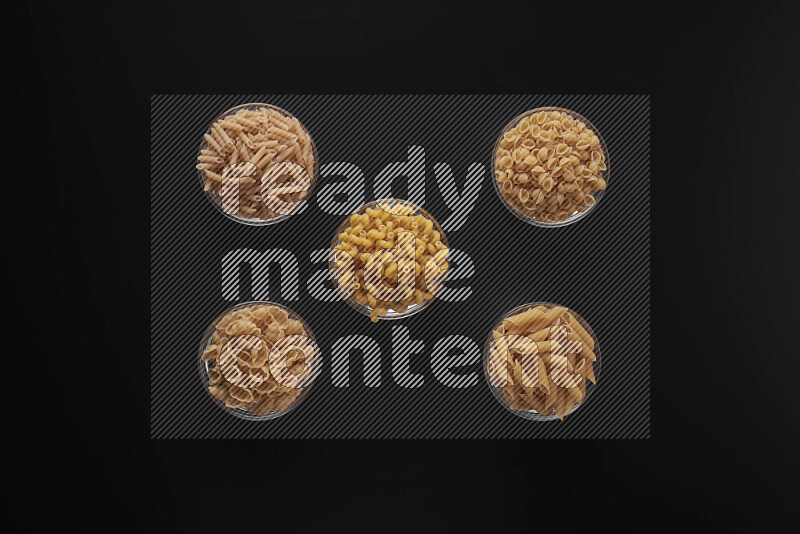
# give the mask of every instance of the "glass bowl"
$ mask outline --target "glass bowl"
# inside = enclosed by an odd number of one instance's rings
[[[206,189],[206,169],[197,169],[199,180],[205,195],[216,209],[229,218],[239,223],[256,226],[275,224],[284,221],[300,210],[312,194],[318,178],[319,166],[317,149],[313,139],[306,127],[298,120],[299,126],[308,138],[313,160],[313,168],[305,170],[310,180],[310,186],[304,199],[297,201],[287,213],[279,214],[275,217],[269,219],[253,218],[246,217],[238,213],[233,213],[225,209],[222,205],[218,193]],[[205,135],[210,135],[215,124],[222,119],[235,114],[241,110],[249,110],[258,111],[265,108],[277,112],[289,120],[296,119],[292,114],[276,106],[264,103],[247,103],[229,109],[220,114],[211,122],[201,138],[198,154],[198,158],[203,157],[202,151],[210,147]],[[247,169],[247,176],[253,176],[262,175],[275,165],[275,162],[270,162],[262,169],[256,169],[255,165]],[[271,134],[266,134],[272,139],[282,139]],[[220,175],[225,166],[216,169]],[[286,160],[295,162],[295,158],[291,156]],[[198,166],[202,166],[204,162],[197,160]],[[232,140],[238,141],[237,137]]]
[[[501,326],[506,319],[536,307],[543,307],[543,309],[563,308],[567,311],[594,342],[593,353],[597,359],[591,364],[595,379],[595,383],[585,379],[586,387],[586,394],[580,402],[575,403],[573,408],[565,417],[575,413],[580,407],[584,405],[597,387],[596,383],[600,378],[601,357],[600,348],[597,338],[588,323],[574,311],[558,304],[542,302],[534,302],[517,307],[503,315],[500,319],[496,321],[490,332],[484,345],[483,362],[484,375],[488,385],[494,396],[504,407],[516,415],[529,420],[548,421],[559,419],[551,406],[547,412],[540,413],[534,409],[528,410],[514,409],[500,387],[491,379],[490,364],[490,350],[493,344],[493,334],[496,329]],[[551,326],[551,324],[546,323],[536,326],[537,330]]]
[[[492,163],[492,169],[491,178],[496,192],[504,205],[517,217],[526,222],[540,227],[551,228],[566,226],[584,218],[590,213],[596,211],[608,188],[611,166],[607,146],[598,129],[583,116],[571,110],[558,107],[542,107],[527,111],[516,117],[505,126],[499,136],[494,146],[491,159]],[[592,132],[598,137],[603,154],[606,168],[601,175],[607,184],[606,188],[597,191],[593,193],[595,204],[587,207],[582,211],[575,210],[569,217],[563,220],[554,222],[546,222],[533,217],[527,216],[511,205],[500,189],[496,175],[496,154],[505,133],[515,126],[525,118],[542,111],[557,111],[569,115],[574,119],[583,122],[588,130]]]
[[[198,360],[198,369],[202,386],[208,394],[212,401],[225,411],[241,419],[258,421],[274,419],[284,415],[295,409],[308,395],[315,380],[318,375],[321,362],[321,356],[312,331],[302,318],[286,307],[267,301],[252,301],[233,306],[215,318],[203,334],[199,349]],[[305,361],[306,365],[298,376],[297,389],[303,389],[289,404],[284,407],[285,401],[281,405],[281,409],[264,414],[256,414],[243,407],[231,407],[210,392],[211,380],[210,371],[215,373],[217,377],[222,376],[221,381],[229,384],[220,368],[222,366],[216,361],[206,361],[203,357],[207,349],[214,344],[214,333],[218,331],[217,326],[224,317],[256,306],[266,306],[278,308],[286,312],[287,318],[299,322],[302,327],[302,332],[311,341],[310,345],[313,349],[311,362]],[[222,330],[218,330],[224,337],[229,336]]]
[[[334,286],[348,304],[360,313],[370,316],[372,308],[355,300],[352,295],[348,296],[345,290],[341,286],[334,265],[333,249],[340,244],[339,235],[350,226],[350,219],[351,215],[347,216],[335,233],[330,247],[329,270]],[[374,208],[382,203],[392,206],[400,205],[410,207],[415,215],[421,215],[433,222],[433,231],[439,232],[441,241],[445,248],[449,249],[448,241],[441,227],[434,217],[421,207],[409,201],[389,198],[371,202],[358,209],[354,214],[364,214],[368,208]],[[390,308],[386,313],[377,315],[378,320],[392,320],[405,318],[423,310],[435,300],[435,298],[424,300],[420,303],[409,305],[405,311],[398,311]],[[441,287],[449,275],[449,268],[439,282]]]

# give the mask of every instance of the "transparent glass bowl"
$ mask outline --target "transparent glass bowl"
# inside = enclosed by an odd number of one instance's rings
[[[482,363],[486,381],[495,398],[507,409],[516,415],[529,420],[545,421],[560,420],[554,413],[540,413],[535,410],[520,410],[511,408],[509,401],[505,398],[500,390],[492,381],[489,370],[490,346],[493,339],[492,333],[501,325],[505,319],[538,306],[543,306],[549,309],[559,307],[567,309],[587,332],[594,342],[594,353],[597,360],[592,364],[596,382],[600,381],[601,361],[600,345],[597,338],[590,326],[582,317],[572,310],[562,305],[544,302],[533,302],[515,308],[505,314],[494,323],[487,337],[484,347]],[[565,417],[574,414],[581,406],[585,404],[597,387],[596,383],[586,380],[586,395]]]
[[[566,226],[584,218],[590,213],[596,211],[610,184],[611,166],[607,146],[602,136],[597,128],[583,116],[571,110],[558,107],[541,107],[525,112],[511,120],[502,130],[493,148],[491,160],[492,161],[491,176],[495,191],[504,205],[518,218],[528,223],[541,227],[552,228]],[[558,111],[569,115],[576,120],[583,122],[590,131],[597,135],[605,158],[606,169],[603,173],[603,178],[608,184],[605,189],[594,192],[595,204],[582,211],[576,211],[569,217],[563,221],[549,222],[538,220],[534,217],[529,217],[523,214],[511,205],[500,190],[496,177],[496,154],[505,133],[515,126],[526,117],[542,111]]]
[[[311,185],[307,193],[306,198],[296,203],[290,212],[270,219],[249,218],[226,211],[221,205],[216,193],[204,190],[206,178],[203,170],[197,170],[201,188],[208,199],[217,210],[227,217],[239,223],[256,226],[275,224],[284,221],[299,211],[311,196],[318,178],[319,162],[316,145],[307,128],[298,120],[301,127],[310,140],[314,161],[313,169],[305,169],[311,180]],[[261,103],[247,103],[229,109],[218,115],[209,125],[204,133],[210,135],[212,128],[216,122],[243,109],[256,110],[267,108],[278,112],[289,119],[296,118],[291,113],[271,104]],[[200,146],[198,150],[198,157],[201,155],[201,151],[209,146],[205,138],[201,136]],[[269,164],[263,172],[274,164]]]
[[[302,318],[291,310],[281,305],[266,301],[252,301],[233,306],[215,318],[203,334],[198,353],[198,369],[202,386],[211,400],[226,412],[239,418],[247,420],[260,421],[274,419],[284,415],[295,409],[308,395],[314,382],[318,375],[321,362],[319,349],[312,331]],[[314,355],[315,360],[311,372],[302,385],[302,392],[283,410],[263,415],[257,415],[244,408],[233,408],[226,405],[211,394],[209,390],[210,383],[209,371],[212,367],[213,362],[204,361],[202,357],[204,352],[212,343],[212,335],[217,330],[217,326],[221,319],[231,313],[250,307],[259,305],[272,306],[283,309],[287,314],[289,318],[300,322],[303,326],[304,333],[313,342],[316,349]]]
[[[352,296],[346,296],[346,292],[341,287],[334,266],[333,250],[340,242],[338,237],[345,229],[349,227],[352,214],[347,216],[334,235],[330,248],[329,265],[329,270],[334,286],[340,293],[346,302],[357,311],[368,316],[370,315],[372,308],[355,300]],[[358,209],[354,214],[364,214],[368,208],[374,208],[380,204],[387,204],[391,206],[400,205],[407,206],[414,210],[414,215],[422,215],[433,222],[433,230],[440,232],[440,240],[445,247],[449,249],[449,245],[445,234],[436,219],[421,207],[409,201],[396,199],[384,199],[371,202]],[[421,311],[431,304],[437,298],[435,297],[424,301],[419,304],[410,305],[405,311],[401,312],[391,309],[386,313],[378,316],[378,320],[391,320],[405,318]],[[449,268],[441,282],[443,285],[449,275]]]

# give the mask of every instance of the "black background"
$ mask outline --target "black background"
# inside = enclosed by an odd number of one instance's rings
[[[21,304],[21,323],[6,326],[11,340],[29,334],[42,346],[46,383],[27,384],[12,406],[30,405],[17,439],[28,454],[22,492],[48,508],[33,520],[118,529],[188,531],[219,529],[233,519],[237,529],[332,527],[336,523],[372,529],[487,528],[522,531],[551,526],[562,531],[716,527],[737,531],[789,524],[798,468],[792,435],[797,428],[797,349],[790,339],[797,316],[789,305],[798,293],[792,261],[798,233],[796,144],[798,139],[796,14],[787,8],[716,3],[683,11],[670,4],[615,11],[606,5],[488,4],[473,10],[460,3],[329,5],[295,3],[152,5],[76,7],[66,4],[15,5],[13,61],[19,105],[9,102],[15,121],[6,128],[22,142],[6,154],[12,170],[6,178],[11,198],[4,213],[8,264],[21,271],[7,280],[12,301]],[[274,92],[652,93],[653,145],[652,440],[624,442],[544,441],[473,442],[197,441],[152,442],[148,438],[147,299],[148,261],[148,107],[150,94],[255,92],[268,84]],[[246,508],[226,517],[224,506]]]

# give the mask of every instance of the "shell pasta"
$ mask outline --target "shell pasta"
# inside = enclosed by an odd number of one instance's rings
[[[303,322],[292,317],[285,308],[270,304],[256,304],[248,306],[239,306],[227,312],[213,326],[213,331],[201,350],[199,360],[201,371],[207,378],[207,391],[226,407],[234,410],[239,409],[250,415],[261,416],[283,412],[292,405],[315,378],[319,355],[312,337]]]
[[[495,148],[494,159],[495,184],[499,193],[510,208],[521,217],[547,224],[563,222],[578,212],[584,212],[596,204],[596,194],[607,187],[607,163],[605,147],[595,131],[574,112],[553,109],[530,112],[518,119],[504,131]]]

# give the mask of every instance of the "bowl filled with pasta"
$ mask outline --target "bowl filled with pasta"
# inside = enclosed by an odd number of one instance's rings
[[[495,144],[492,159],[493,182],[496,192],[506,207],[516,216],[526,222],[542,227],[559,227],[571,224],[594,212],[605,195],[610,175],[609,155],[605,142],[596,127],[580,114],[563,108],[544,107],[528,111],[516,117],[506,125]]]
[[[449,271],[449,246],[445,235],[435,218],[418,205],[405,200],[385,199],[368,203],[346,218],[335,233],[330,249],[329,269],[334,286],[349,305],[361,313],[369,316],[372,321],[398,319],[417,313],[429,306],[441,289]]]
[[[318,374],[320,363],[320,352],[310,328],[300,317],[287,308],[270,302],[254,301],[234,306],[215,318],[202,337],[197,362],[202,386],[215,404],[232,415],[247,420],[268,420],[282,416],[293,410],[307,397]]]
[[[240,223],[250,225],[266,225],[281,222],[300,210],[311,194],[318,177],[318,160],[316,146],[307,128],[291,113],[275,106],[263,103],[248,103],[224,111],[210,125],[201,138],[196,167],[204,193],[214,207],[226,216]]]
[[[516,415],[531,420],[561,420],[584,405],[595,389],[600,371],[600,348],[596,336],[586,321],[572,310],[553,303],[534,302],[511,310],[495,323],[485,343],[483,361],[484,374],[494,397],[506,408]]]

